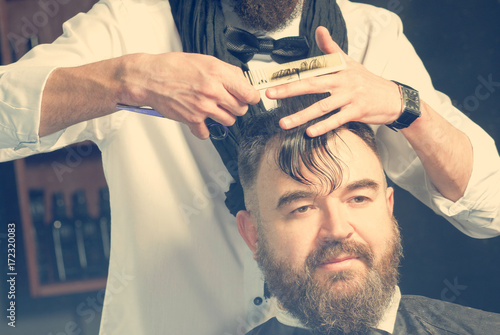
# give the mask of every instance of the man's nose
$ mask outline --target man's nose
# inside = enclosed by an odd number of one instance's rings
[[[324,213],[321,224],[321,228],[319,234],[319,238],[323,240],[341,240],[346,239],[352,236],[354,232],[354,227],[351,219],[347,210],[340,205],[336,206],[330,206]]]

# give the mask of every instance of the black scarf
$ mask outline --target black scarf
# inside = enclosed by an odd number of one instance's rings
[[[220,0],[170,0],[172,13],[181,38],[184,52],[212,55],[226,62],[237,66],[246,69],[246,65],[227,51],[224,30],[226,26]],[[307,39],[310,48],[308,57],[318,56],[323,54],[315,42],[315,31],[318,26],[325,26],[339,46],[347,53],[347,35],[345,23],[341,12],[335,0],[304,0],[304,7],[300,21],[299,34]],[[245,209],[243,198],[243,192],[239,183],[237,167],[238,147],[240,134],[239,127],[243,119],[264,111],[263,103],[253,106],[249,106],[249,111],[229,128],[229,134],[223,139],[212,139],[213,144],[221,157],[226,167],[236,182],[231,185],[230,189],[226,194],[226,205],[234,216],[240,210]]]

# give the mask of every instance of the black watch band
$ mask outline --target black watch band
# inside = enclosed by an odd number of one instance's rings
[[[420,106],[420,100],[418,91],[409,86],[408,86],[395,81],[392,81],[398,85],[401,93],[402,107],[402,113],[399,118],[386,126],[395,131],[398,129],[406,128],[421,115]]]

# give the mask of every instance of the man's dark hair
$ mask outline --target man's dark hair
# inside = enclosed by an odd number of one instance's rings
[[[305,177],[301,168],[304,167],[315,175],[323,185],[328,185],[330,193],[339,186],[342,179],[342,163],[331,150],[327,144],[328,140],[335,136],[342,140],[338,135],[339,130],[346,129],[357,135],[378,155],[374,133],[368,125],[358,122],[349,122],[323,135],[311,138],[305,133],[308,127],[325,119],[338,111],[332,112],[298,127],[288,130],[283,130],[279,125],[279,120],[284,117],[295,113],[308,107],[314,103],[328,96],[328,94],[315,94],[289,98],[278,101],[278,107],[258,116],[250,118],[243,124],[238,163],[240,181],[244,189],[250,188],[254,183],[258,173],[263,154],[266,148],[271,142],[276,145],[277,150],[276,161],[281,170],[295,180],[311,186],[312,182]]]

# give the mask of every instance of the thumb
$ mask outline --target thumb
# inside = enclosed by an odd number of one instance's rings
[[[338,52],[341,52],[344,56],[345,54],[343,51],[339,46],[332,38],[327,28],[323,27],[324,26],[319,26],[316,30],[316,34],[315,34],[317,46],[326,54],[330,54]]]

